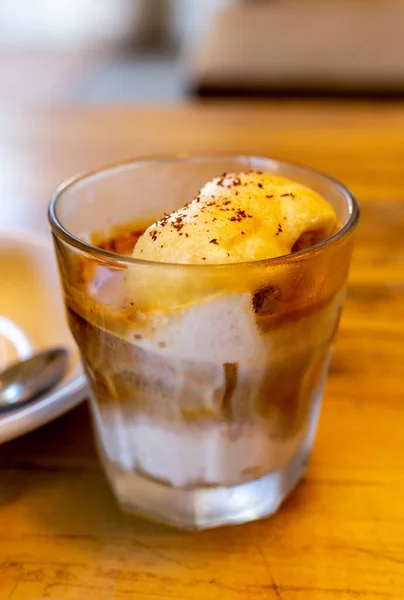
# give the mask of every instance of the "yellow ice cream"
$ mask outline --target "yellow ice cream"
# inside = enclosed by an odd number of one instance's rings
[[[332,235],[337,229],[337,220],[333,208],[319,194],[301,184],[271,174],[251,171],[225,174],[210,181],[204,186],[194,200],[181,209],[166,216],[149,227],[139,239],[132,254],[136,258],[161,262],[191,264],[217,264],[245,262],[281,256],[317,243]]]

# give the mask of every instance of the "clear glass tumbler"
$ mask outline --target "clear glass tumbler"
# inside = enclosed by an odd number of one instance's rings
[[[78,177],[61,186],[51,201],[49,213],[70,327],[78,345],[91,388],[90,402],[100,458],[120,506],[158,521],[193,530],[257,519],[274,513],[305,472],[313,444],[331,347],[341,313],[359,209],[349,192],[336,181],[308,169],[265,158],[243,156],[217,157],[168,157],[121,162]],[[181,206],[194,197],[205,182],[219,174],[253,169],[269,172],[298,181],[317,191],[333,205],[342,227],[334,236],[308,249],[274,259],[226,265],[187,265],[143,261],[93,245],[96,235],[107,237],[120,225],[154,219]]]

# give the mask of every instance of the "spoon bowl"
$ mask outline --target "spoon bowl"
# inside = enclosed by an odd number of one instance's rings
[[[54,348],[35,354],[27,359],[13,364],[0,373],[0,413],[15,408],[21,405],[36,399],[56,385],[61,379],[66,371],[68,363],[68,353],[66,349],[62,348]]]

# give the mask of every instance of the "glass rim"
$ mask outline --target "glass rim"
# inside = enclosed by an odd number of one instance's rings
[[[81,172],[69,178],[58,187],[51,198],[48,209],[48,218],[53,234],[71,246],[92,257],[122,265],[129,264],[152,267],[194,269],[205,269],[232,268],[263,265],[268,266],[301,261],[307,257],[320,253],[327,247],[335,243],[353,230],[358,223],[360,211],[358,203],[349,190],[339,181],[333,177],[318,170],[301,164],[269,157],[239,153],[210,153],[205,154],[179,153],[148,155],[120,160],[105,164],[91,170]],[[348,207],[348,217],[344,225],[331,236],[320,242],[308,248],[292,253],[270,258],[229,263],[179,263],[163,262],[136,258],[102,249],[80,239],[68,231],[62,224],[56,215],[57,204],[61,200],[65,193],[76,185],[103,173],[112,172],[122,167],[133,165],[207,161],[207,160],[238,160],[245,159],[259,161],[266,161],[278,167],[291,168],[299,172],[314,176],[318,179],[332,183],[345,197]]]

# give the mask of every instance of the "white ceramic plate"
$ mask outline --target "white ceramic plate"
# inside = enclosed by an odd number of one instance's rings
[[[34,352],[54,346],[63,346],[69,350],[69,367],[61,383],[35,402],[0,415],[0,443],[4,442],[37,428],[67,411],[83,400],[86,395],[87,385],[80,361],[79,353],[70,334],[66,321],[55,259],[51,243],[45,235],[22,231],[0,232],[0,371],[16,360],[28,357]]]

